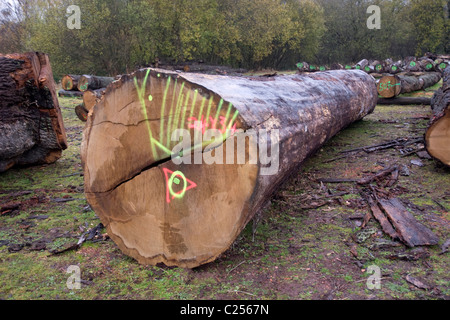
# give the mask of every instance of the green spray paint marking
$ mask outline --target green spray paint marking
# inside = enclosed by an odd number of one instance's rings
[[[370,71],[370,67],[368,66],[366,66],[365,69],[366,72],[369,72]]]
[[[216,113],[213,124],[214,126],[215,127],[210,129],[216,129],[217,127],[217,122],[219,118],[219,115],[223,105],[223,99],[220,99],[217,112]]]
[[[320,71],[324,71],[327,69],[323,66],[320,66],[319,70],[320,68]]]
[[[201,105],[199,115],[202,115],[203,114],[203,110],[205,105],[206,100],[205,96],[204,98],[203,96]],[[195,130],[194,135],[194,141],[197,141],[199,132],[198,130]],[[191,117],[192,119],[192,116]]]
[[[439,66],[440,69],[445,69],[447,65],[446,63],[441,63]]]
[[[165,112],[166,102],[168,92],[171,81],[171,77],[169,76],[166,83],[166,87],[164,93],[162,104],[160,122],[161,120],[160,128],[160,132],[159,141],[163,141],[163,136],[164,124],[164,120],[163,122]]]
[[[172,115],[172,108],[171,113],[169,119],[168,129],[167,134],[167,141],[166,145],[169,145],[170,143],[170,138],[171,134],[176,128],[175,120]],[[176,105],[175,116],[180,112],[180,105],[182,102],[183,96],[184,96],[183,92],[185,84],[185,82],[183,82],[179,93]],[[172,123],[172,130],[170,130],[170,126]],[[175,95],[174,93],[174,97],[173,102],[175,99]]]
[[[412,61],[411,60],[410,65],[411,67],[415,67],[416,66],[416,62]]]
[[[173,91],[172,101],[169,114],[167,130],[167,136],[166,145],[169,145],[170,141],[170,134],[169,130],[171,126],[172,120],[172,113],[174,108],[174,104],[176,95],[178,80],[179,79],[175,79],[175,83]]]
[[[303,63],[297,63],[297,68],[303,68]]]
[[[188,102],[190,97],[191,91],[189,90],[187,95],[186,98],[184,105],[184,112],[182,112],[181,125],[182,126],[184,126],[185,122],[186,112],[187,114]],[[179,128],[178,126],[178,122],[177,124],[177,128]]]
[[[186,192],[187,188],[187,181],[185,175],[180,171],[175,171],[171,176],[169,179],[168,184],[168,188],[171,196],[177,198],[177,199],[182,198]],[[182,178],[183,182],[183,188],[181,192],[176,193],[173,191],[172,186],[173,182],[174,182],[177,184],[181,183],[179,182],[181,181],[177,178],[174,177],[179,176]],[[176,182],[175,182],[175,178],[178,181]]]
[[[394,65],[394,67],[393,65],[391,69],[394,71],[396,71],[398,69],[397,66]]]
[[[146,75],[145,75],[142,87],[140,87],[135,76],[134,81],[134,82],[138,96],[140,104],[141,104],[143,115],[144,113],[144,118],[146,121],[147,128],[148,130],[149,138],[151,145],[152,155],[155,160],[157,158],[157,154],[155,146],[153,142],[153,138],[146,107],[145,102],[145,96],[146,84],[150,73],[150,69],[148,69]]]

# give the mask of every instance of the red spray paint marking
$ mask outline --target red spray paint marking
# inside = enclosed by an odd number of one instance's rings
[[[196,183],[186,178],[182,172],[178,171],[175,172],[163,167],[163,171],[165,175],[166,183],[166,202],[169,203],[176,198],[182,198],[187,191],[197,187]],[[173,183],[180,184],[180,179],[182,179],[183,187],[182,191],[174,192],[172,187]]]

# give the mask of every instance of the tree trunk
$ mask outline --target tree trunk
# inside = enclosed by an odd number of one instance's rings
[[[402,63],[401,61],[397,61],[397,62],[392,63],[388,66],[386,71],[391,74],[394,75],[402,72],[403,71],[402,67]]]
[[[16,165],[27,165],[52,163],[59,159],[63,150],[67,148],[66,134],[55,88],[51,66],[47,54],[31,52],[21,54],[17,53],[4,55],[0,54],[0,113],[0,173]]]
[[[228,248],[258,211],[263,208],[280,184],[297,172],[300,164],[339,131],[373,111],[377,101],[376,85],[372,77],[361,71],[331,71],[297,75],[269,77],[233,77],[204,75],[192,73],[173,73],[158,69],[144,69],[122,78],[108,87],[103,98],[89,114],[83,136],[81,151],[87,199],[106,227],[110,236],[124,252],[144,264],[164,264],[192,268],[214,260]],[[215,135],[215,144],[211,143],[210,133]],[[183,135],[180,143],[177,133]]]
[[[448,60],[441,59],[437,59],[435,62],[435,70],[443,73],[446,69],[450,64]]]
[[[369,65],[372,66],[374,68],[374,72],[378,73],[382,73],[385,72],[385,64],[383,62],[376,60]]]
[[[300,73],[309,71],[309,63],[305,62],[300,62],[296,64],[297,68]]]
[[[440,161],[445,165],[450,167],[450,67],[447,67],[444,72],[443,85],[434,95],[431,102],[433,114],[428,128],[425,135],[425,145],[428,152],[432,157]]]
[[[104,77],[89,75],[82,75],[78,83],[78,90],[84,92],[90,89],[94,90],[98,89],[105,88],[116,79],[113,77]]]
[[[61,90],[58,91],[58,96],[61,97],[77,98],[81,98],[83,96],[83,92],[77,91],[69,91],[61,89]]]
[[[379,81],[377,85],[378,92],[381,97],[385,98],[391,98],[404,93],[408,93],[416,91],[423,90],[434,85],[439,82],[441,78],[441,74],[438,72],[429,72],[418,76],[398,75],[391,75],[383,76]]]
[[[89,111],[85,108],[84,104],[80,104],[75,107],[75,112],[80,121],[86,122],[88,117],[88,113]]]
[[[421,70],[424,71],[429,72],[436,71],[435,68],[434,61],[430,59],[421,59],[419,62]]]
[[[63,91],[64,90],[69,91],[74,90],[78,90],[77,86],[81,76],[79,75],[66,75],[62,78],[61,82]]]
[[[430,98],[422,97],[397,97],[393,98],[382,98],[378,99],[378,105],[431,105],[431,100]]]
[[[102,89],[93,90],[89,89],[83,93],[83,100],[84,108],[88,111],[90,111],[101,99],[106,89],[104,88],[100,88]]]
[[[370,68],[366,70],[366,69],[364,68],[369,67],[369,61],[366,59],[364,59],[360,61],[355,65],[354,69],[361,70],[368,72],[369,69],[370,71]]]

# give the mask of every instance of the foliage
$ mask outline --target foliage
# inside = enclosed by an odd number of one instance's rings
[[[130,72],[139,67],[147,66],[157,61],[173,62],[196,61],[200,60],[212,64],[221,64],[254,69],[266,68],[289,69],[301,60],[316,63],[355,62],[363,58],[398,58],[430,51],[438,53],[449,52],[449,19],[450,1],[444,0],[209,0],[79,0],[75,2],[68,0],[0,0],[0,52],[43,51],[50,55],[55,75],[92,73],[100,75],[113,75]],[[380,30],[371,30],[366,27],[368,5],[380,5],[382,24]],[[67,11],[68,6],[77,4],[81,10],[81,29],[69,29],[66,24],[70,15]]]

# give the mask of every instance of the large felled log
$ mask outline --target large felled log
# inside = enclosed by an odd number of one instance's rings
[[[235,77],[204,75],[192,73],[172,73],[156,69],[144,69],[123,77],[108,87],[103,98],[89,114],[83,136],[81,151],[84,173],[86,198],[106,227],[109,235],[124,252],[144,264],[162,263],[184,267],[194,267],[214,260],[230,246],[246,225],[267,202],[278,186],[298,170],[298,166],[325,142],[349,124],[362,118],[374,110],[377,100],[376,86],[373,78],[362,71],[331,71],[272,77]],[[208,135],[215,135],[213,146]]]
[[[430,155],[444,164],[450,167],[450,67],[447,67],[444,72],[443,80],[443,84],[441,88],[437,90],[432,99],[431,104],[433,114],[428,128],[425,135],[425,143],[427,151]]]
[[[63,77],[61,81],[62,89],[68,91],[74,90],[78,90],[77,85],[78,87],[78,83],[81,77],[80,75],[74,75],[68,74]]]
[[[84,108],[88,111],[90,111],[101,99],[106,89],[107,88],[100,88],[102,89],[93,90],[89,89],[83,93],[83,100]]]
[[[382,77],[378,83],[377,87],[379,95],[385,98],[391,98],[404,93],[408,93],[416,91],[423,90],[432,86],[439,82],[441,79],[441,73],[437,72],[428,72],[417,76],[411,75],[387,75]]]
[[[79,78],[78,87],[77,85],[78,90],[84,92],[90,89],[94,90],[103,88],[107,87],[110,83],[114,81],[116,79],[113,77],[105,77],[90,75],[84,75]]]
[[[378,100],[378,104],[381,105],[431,105],[431,98],[423,97],[397,97],[393,98],[379,98]]]
[[[61,157],[62,152],[67,146],[66,134],[55,88],[51,66],[47,54],[31,52],[30,53],[0,54],[0,173],[16,165],[27,165],[52,163]]]

